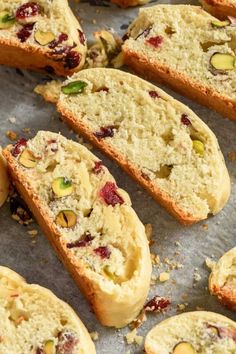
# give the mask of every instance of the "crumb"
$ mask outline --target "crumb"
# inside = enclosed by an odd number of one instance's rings
[[[13,141],[17,140],[18,136],[17,133],[13,132],[15,131],[9,130],[6,132],[6,136],[12,141]]]
[[[181,247],[181,245],[179,241],[175,241],[175,246],[180,247]]]
[[[189,297],[189,295],[185,293],[184,294],[183,293],[181,297],[183,300],[187,300]]]
[[[233,151],[229,152],[227,156],[228,156],[229,160],[234,163],[236,163],[236,151]]]
[[[194,271],[193,277],[195,282],[199,282],[201,280],[201,276],[198,272],[198,268],[195,268]]]
[[[32,240],[31,243],[34,244],[36,243],[36,240]]]
[[[147,224],[145,224],[145,232],[148,240],[150,240],[152,237],[153,233],[153,229],[151,224],[149,223]]]
[[[38,233],[39,232],[35,229],[31,230],[27,231],[27,232],[30,236],[35,237]]]
[[[186,304],[177,304],[177,311],[183,311],[187,308],[185,307],[189,304],[184,303]]]
[[[23,128],[22,131],[26,133],[31,133],[30,128]]]
[[[127,333],[125,337],[127,342],[127,344],[131,344],[135,343],[139,345],[141,345],[143,340],[143,337],[142,336],[138,336],[137,334],[137,330],[135,327],[131,332]]]
[[[160,282],[164,282],[170,279],[170,274],[167,272],[162,272],[161,274],[160,272],[159,279]]]
[[[207,267],[211,270],[213,270],[213,269],[215,265],[217,263],[209,258],[206,258],[205,263]]]
[[[126,354],[131,354],[130,350],[129,350],[124,353]]]
[[[92,332],[89,333],[92,340],[94,341],[98,340],[99,336],[99,333],[96,331]]]
[[[96,19],[93,19],[92,22],[92,24],[96,25],[97,23]]]
[[[204,311],[206,309],[204,307],[196,306],[196,310],[199,311]]]
[[[155,285],[157,282],[158,277],[155,275],[151,275],[151,283],[150,281],[151,285]]]
[[[159,255],[153,254],[155,253],[151,253],[151,260],[153,265],[155,266],[159,266],[160,264],[160,259]]]
[[[141,312],[135,320],[133,320],[131,324],[130,325],[130,326],[132,329],[141,327],[141,326],[147,319],[145,311],[146,310],[142,310]]]
[[[208,229],[208,224],[203,224],[201,225],[203,229],[207,231]]]
[[[15,124],[16,122],[16,118],[14,117],[9,117],[8,120],[10,123]]]

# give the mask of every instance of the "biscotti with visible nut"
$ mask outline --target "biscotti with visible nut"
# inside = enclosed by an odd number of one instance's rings
[[[200,0],[200,2],[203,6],[203,8],[214,16],[215,16],[222,19],[223,20],[227,20],[227,16],[234,17],[236,18],[236,1],[234,0]]]
[[[35,137],[27,142],[22,138],[14,147],[6,148],[4,152],[13,181],[27,203],[60,258],[72,274],[77,283],[85,293],[101,323],[108,326],[122,327],[129,323],[138,315],[144,304],[149,288],[151,272],[151,263],[148,242],[143,225],[132,208],[130,198],[125,191],[117,187],[115,180],[101,161],[84,146],[65,138],[61,135],[49,132],[39,131]]]
[[[5,160],[2,155],[2,150],[0,146],[0,205],[1,207],[7,198],[9,190],[9,181],[7,173],[6,163]]]
[[[235,45],[236,29],[232,19],[223,22],[204,11],[201,7],[186,5],[157,5],[150,8],[141,9],[138,16],[130,26],[127,33],[128,38],[123,45],[124,61],[135,70],[143,75],[168,84],[177,91],[217,111],[226,117],[236,120],[236,49]]]
[[[81,69],[84,64],[87,49],[85,36],[78,21],[69,7],[67,0],[56,0],[52,1],[40,0],[33,2],[27,2],[23,0],[8,0],[6,1],[0,0],[0,64],[20,68],[34,70],[44,70],[58,75],[67,76]]]
[[[191,354],[199,353],[204,354],[232,354],[236,352],[236,323],[228,318],[216,313],[204,311],[197,311],[182,314],[169,318],[161,322],[152,329],[147,335],[145,342],[145,352],[148,354]]]
[[[190,109],[150,83],[130,74],[117,70],[96,68],[81,71],[62,84],[60,96],[60,84],[56,82],[49,83],[45,86],[37,86],[37,91],[44,95],[47,100],[56,101],[58,109],[62,114],[65,120],[74,130],[83,134],[94,144],[100,148],[123,167],[130,175],[148,190],[155,199],[184,224],[190,224],[206,218],[209,213],[215,214],[221,210],[229,197],[230,189],[230,183],[227,170],[215,136],[212,132]]]
[[[213,267],[209,279],[209,289],[212,295],[216,295],[220,302],[234,311],[236,311],[236,246],[234,248],[225,253],[220,259]]]
[[[0,326],[1,330],[0,353],[5,354],[96,354],[95,348],[87,330],[79,318],[69,305],[59,299],[49,290],[38,285],[32,284],[27,284],[25,280],[18,274],[8,268],[0,266]]]

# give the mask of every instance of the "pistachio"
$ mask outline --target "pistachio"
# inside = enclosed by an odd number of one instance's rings
[[[53,191],[57,197],[62,197],[69,196],[73,191],[73,186],[71,180],[68,179],[64,177],[57,177],[52,183],[52,187]]]
[[[44,46],[50,43],[54,40],[55,40],[55,37],[53,33],[48,31],[49,32],[40,31],[42,30],[37,30],[34,35],[34,37],[37,43],[38,42],[40,45]]]
[[[55,354],[56,352],[56,350],[55,345],[53,340],[47,340],[44,344],[43,349],[43,353],[46,354]]]
[[[72,94],[76,94],[81,93],[85,90],[84,89],[88,84],[86,82],[77,80],[79,81],[74,81],[69,83],[61,88],[62,92],[67,95]]]
[[[172,354],[194,354],[196,353],[192,345],[192,344],[182,341],[184,342],[179,342],[174,348],[172,352]]]
[[[211,22],[211,24],[213,27],[222,28],[227,26],[230,25],[230,21],[228,20],[221,21],[217,20],[215,20]]]
[[[210,62],[213,67],[214,68],[218,70],[233,70],[235,67],[236,57],[230,54],[220,53],[217,53],[213,54],[210,60]]]
[[[25,167],[28,168],[33,168],[37,165],[37,161],[36,159],[30,150],[26,149],[21,153],[21,154],[19,158],[19,163]]]
[[[11,27],[15,22],[15,18],[10,15],[8,11],[0,11],[0,29],[6,29]]]
[[[199,140],[193,140],[192,143],[193,144],[193,148],[195,151],[197,153],[202,156],[203,156],[205,151],[205,147],[203,143]]]
[[[71,228],[75,226],[77,221],[77,217],[75,213],[71,210],[61,210],[56,217],[56,221],[55,219],[56,224],[62,227],[63,228]]]

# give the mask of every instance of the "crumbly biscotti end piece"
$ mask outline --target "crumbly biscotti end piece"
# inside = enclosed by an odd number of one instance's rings
[[[62,114],[66,122],[76,131],[81,133],[123,167],[131,176],[148,190],[153,196],[158,201],[183,224],[190,224],[206,218],[209,213],[215,214],[221,210],[227,201],[230,193],[230,181],[223,157],[214,134],[189,108],[174,99],[152,84],[133,75],[118,70],[95,68],[81,71],[63,84],[62,91],[57,107]]]
[[[94,345],[87,330],[79,318],[68,304],[60,300],[49,290],[38,285],[32,284],[27,284],[21,276],[8,268],[0,266],[0,310],[1,314],[0,321],[1,332],[0,353],[13,353],[24,354],[29,353],[33,354],[54,353],[81,354],[96,353]]]
[[[50,81],[45,84],[40,84],[38,85],[34,88],[34,92],[40,95],[44,98],[45,101],[56,104],[59,99],[59,98],[61,91],[62,82],[54,80]]]
[[[39,131],[35,137],[27,142],[23,138],[13,147],[6,148],[4,152],[14,183],[34,214],[36,219],[55,249],[58,255],[72,274],[92,305],[94,311],[101,323],[108,326],[122,327],[126,325],[136,317],[142,308],[148,293],[150,283],[151,269],[150,253],[144,227],[131,206],[130,198],[125,191],[117,187],[114,179],[102,162],[85,147],[62,136],[51,132]]]
[[[236,58],[235,47],[236,29],[230,19],[223,23],[203,10],[201,7],[188,5],[157,5],[150,8],[141,9],[138,16],[130,26],[127,33],[128,38],[123,45],[124,61],[135,70],[146,77],[169,84],[175,90],[217,111],[229,119],[236,120],[236,94],[234,88],[236,84]]]
[[[227,17],[228,16],[236,17],[236,4],[235,0],[200,0],[200,2],[205,10],[215,16],[223,20],[225,20]]]
[[[0,49],[1,53],[0,60],[0,64],[18,68],[34,70],[38,71],[45,70],[50,73],[54,73],[61,76],[67,76],[79,70],[83,67],[87,50],[86,39],[79,23],[69,7],[67,0],[55,0],[51,2],[44,0],[38,0],[34,2],[29,2],[22,0],[0,1]]]
[[[155,326],[147,335],[145,342],[145,352],[148,354],[177,354],[182,353],[193,354],[198,352],[212,354],[219,353],[230,354],[235,352],[236,348],[236,323],[228,318],[216,313],[204,311],[196,311],[178,315],[167,319]]]
[[[6,164],[5,160],[2,155],[2,149],[0,146],[0,207],[3,205],[7,198],[9,190],[9,179],[8,177]]]
[[[148,3],[151,0],[111,0],[111,2],[116,4],[122,7],[123,8],[138,6],[138,5],[140,6]]]
[[[214,264],[212,271],[209,278],[209,289],[211,294],[217,296],[220,302],[234,311],[236,311],[236,246],[234,248],[225,253],[219,260],[218,262]]]

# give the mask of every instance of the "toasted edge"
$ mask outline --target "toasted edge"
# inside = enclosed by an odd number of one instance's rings
[[[230,1],[224,0],[199,0],[203,7],[205,11],[206,11],[212,14],[212,15],[221,19],[225,19],[228,16],[236,17],[236,4],[231,3]]]

